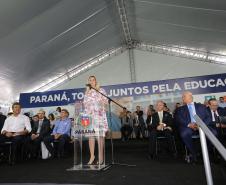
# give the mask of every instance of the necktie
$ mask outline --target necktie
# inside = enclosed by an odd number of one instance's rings
[[[193,111],[193,109],[192,104],[188,104],[189,114],[190,114],[191,122],[194,123],[196,122],[194,118]]]
[[[216,111],[213,111],[214,113],[215,122],[218,123],[219,122],[219,118],[216,113]]]
[[[39,125],[38,128],[37,133],[40,133],[43,121],[39,121]]]
[[[159,111],[159,120],[161,124],[162,122],[163,116],[161,111],[160,113]]]

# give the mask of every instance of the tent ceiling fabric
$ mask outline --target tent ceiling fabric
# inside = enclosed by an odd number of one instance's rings
[[[0,21],[0,25],[4,26],[6,30],[0,34],[0,58],[1,56],[0,71],[1,86],[8,90],[6,95],[4,91],[0,93],[0,100],[13,100],[15,94],[17,95],[21,92],[25,92],[41,84],[50,78],[64,74],[67,70],[92,57],[102,52],[111,48],[117,48],[121,46],[123,41],[123,36],[121,31],[119,18],[117,18],[116,7],[113,1],[97,0],[36,0],[1,0],[0,5],[1,9],[8,8],[4,15],[9,17],[10,25],[7,25],[7,17]]]
[[[125,44],[122,26],[115,0],[15,0],[0,0],[0,78],[0,85],[3,89],[0,93],[0,102],[11,102],[17,97],[19,93],[28,91],[54,77],[59,76],[67,72],[71,68],[78,65],[86,60],[112,48],[117,48]],[[138,42],[149,43],[158,43],[183,46],[199,49],[210,52],[226,54],[226,1],[224,0],[157,0],[124,0],[128,21],[132,39]]]
[[[128,17],[130,25],[136,25],[131,27],[132,37],[141,42],[154,43],[158,43],[184,46],[201,49],[205,51],[210,51],[214,53],[219,53],[226,52],[226,41],[225,37],[226,31],[226,0],[218,0],[214,1],[210,0],[146,0],[135,0],[133,1],[127,0]]]

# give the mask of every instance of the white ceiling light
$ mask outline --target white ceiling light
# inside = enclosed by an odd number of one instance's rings
[[[147,51],[149,51],[164,54],[175,56],[183,57],[192,59],[199,60],[207,62],[219,64],[226,65],[226,55],[222,55],[199,50],[195,50],[194,48],[190,48],[183,46],[175,46],[159,45],[155,45],[149,44],[141,43],[136,45],[136,48],[139,49]]]

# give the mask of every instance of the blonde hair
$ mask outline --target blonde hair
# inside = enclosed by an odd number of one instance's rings
[[[90,78],[94,78],[96,82],[95,87],[93,87],[99,91],[100,90],[100,86],[97,81],[95,76],[93,75],[91,76],[89,76],[88,81],[89,81]],[[86,92],[84,93],[86,93],[91,89],[88,87],[86,87]],[[90,82],[88,82],[88,83],[89,83]]]

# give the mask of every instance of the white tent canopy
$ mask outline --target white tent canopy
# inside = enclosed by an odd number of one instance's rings
[[[182,48],[189,48],[189,50],[210,54],[225,58],[226,50],[226,0],[220,0],[150,0],[54,0],[0,0],[0,81],[1,90],[0,95],[0,102],[13,102],[20,92],[27,92],[33,90],[39,90],[41,86],[63,75],[72,69],[82,64],[89,59],[96,56],[104,52],[113,51],[118,48],[125,48],[141,47],[144,45],[153,45]]]

